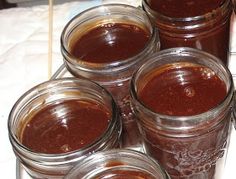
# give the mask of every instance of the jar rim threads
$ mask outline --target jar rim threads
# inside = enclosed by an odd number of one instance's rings
[[[92,152],[116,147],[120,145],[121,129],[121,123],[119,115],[117,111],[117,106],[113,98],[109,92],[98,84],[88,80],[69,77],[67,78],[57,79],[44,82],[32,88],[26,92],[18,99],[10,112],[8,122],[9,138],[17,158],[26,166],[26,170],[33,171],[33,176],[39,172],[39,176],[48,174],[50,176],[55,174],[60,175],[72,167],[74,163],[78,162]],[[24,146],[20,140],[20,136],[24,129],[24,124],[27,123],[27,116],[39,112],[52,104],[59,104],[60,101],[71,101],[69,100],[90,101],[105,107],[109,110],[110,116],[109,114],[110,119],[107,127],[103,133],[90,143],[81,148],[67,152],[52,154],[36,152],[25,146]],[[58,167],[62,169],[58,172]]]
[[[84,178],[85,179],[92,177],[97,174],[106,170],[113,171],[119,170],[119,168],[122,168],[122,170],[125,170],[127,166],[129,168],[126,169],[130,170],[134,169],[141,172],[149,173],[153,176],[158,177],[158,176],[163,178],[164,179],[169,179],[169,177],[165,170],[162,167],[158,162],[149,156],[143,153],[134,150],[126,149],[113,149],[111,150],[97,152],[82,161],[81,164],[74,167],[65,178],[75,178],[79,176]]]

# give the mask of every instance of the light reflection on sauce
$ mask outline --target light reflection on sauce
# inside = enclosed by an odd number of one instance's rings
[[[52,104],[42,109],[32,116],[31,116],[22,132],[22,136],[21,140],[23,145],[35,152],[43,153],[52,154],[64,153],[76,150],[86,146],[90,144],[100,137],[104,133],[108,126],[110,121],[111,115],[108,110],[103,106],[91,101],[73,100],[66,100],[60,102],[56,104]]]
[[[127,60],[127,59],[136,55],[142,51],[145,47],[150,37],[148,32],[142,28],[136,25],[120,23],[109,23],[99,26],[95,27],[88,31],[80,37],[74,37],[74,41],[75,41],[71,47],[71,54],[80,60],[89,62],[94,63],[110,63],[116,61],[123,60]]]

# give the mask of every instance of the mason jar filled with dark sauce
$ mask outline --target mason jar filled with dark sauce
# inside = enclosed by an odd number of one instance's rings
[[[222,179],[222,174],[229,144],[230,133],[232,126],[231,121],[233,101],[233,94],[234,88],[231,74],[226,66],[216,57],[208,53],[195,49],[183,47],[184,48],[173,48],[161,51],[153,55],[134,75],[131,81],[131,101],[133,110],[137,117],[144,145],[145,152],[159,161],[173,179]]]
[[[230,29],[230,22],[232,11],[232,4],[231,0],[162,0],[143,0],[142,3],[145,10],[155,22],[157,27],[158,27],[160,40],[160,48],[165,49],[175,47],[190,47],[199,49],[205,51],[214,55],[223,61],[227,66],[228,62],[229,49]]]
[[[120,109],[123,123],[123,147],[127,147],[138,148],[140,143],[140,139],[137,126],[130,108],[129,85],[130,79],[133,73],[146,59],[150,54],[158,50],[158,40],[156,30],[153,26],[149,18],[144,11],[133,6],[118,4],[109,4],[95,7],[87,10],[77,15],[67,24],[62,33],[61,38],[62,52],[67,69],[75,76],[81,78],[86,78],[97,82],[111,92],[117,103]]]
[[[138,152],[133,150],[121,149],[112,149],[114,150],[109,150],[95,153],[82,161],[80,164],[73,168],[65,178],[66,179],[124,179],[170,179],[169,176],[163,168],[152,158],[143,153]]]
[[[72,167],[80,162],[85,157],[94,152],[120,147],[121,125],[121,121],[118,114],[116,104],[109,92],[97,84],[93,82],[86,80],[71,78],[66,78],[45,82],[34,87],[25,93],[14,105],[9,116],[8,126],[9,130],[9,135],[12,146],[17,158],[22,164],[29,175],[34,178],[63,178]]]

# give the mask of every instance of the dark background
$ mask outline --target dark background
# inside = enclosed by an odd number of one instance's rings
[[[0,0],[0,9],[3,9],[12,7],[16,7],[16,4],[11,4],[7,2],[5,1],[7,0]]]

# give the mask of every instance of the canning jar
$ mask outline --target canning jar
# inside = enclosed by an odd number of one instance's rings
[[[76,164],[85,157],[96,151],[105,150],[119,147],[121,128],[121,123],[115,102],[109,92],[97,84],[93,82],[86,80],[71,78],[65,78],[44,82],[34,87],[21,96],[13,107],[10,113],[8,122],[9,136],[13,149],[17,158],[22,164],[24,168],[31,177],[36,178],[62,178]]]
[[[229,48],[230,30],[230,22],[232,11],[232,4],[231,0],[202,0],[194,1],[184,0],[180,1],[176,0],[169,1],[163,0],[143,0],[142,3],[145,10],[149,15],[155,22],[157,27],[158,27],[160,40],[160,48],[164,49],[176,47],[190,47],[200,49],[212,54],[216,56],[220,59],[227,65],[228,63]]]
[[[61,45],[62,53],[67,69],[75,76],[81,78],[86,78],[96,82],[110,91],[119,107],[121,112],[123,127],[123,147],[127,147],[138,148],[140,143],[139,139],[140,139],[137,126],[130,109],[129,84],[133,71],[137,69],[146,59],[150,54],[158,50],[158,40],[156,31],[148,17],[144,11],[133,6],[118,4],[108,4],[106,5],[96,6],[81,13],[76,16],[67,24],[62,33],[61,38]]]
[[[131,102],[133,110],[137,118],[143,140],[145,152],[159,161],[173,179],[222,179],[222,170],[223,170],[229,144],[230,133],[232,128],[231,120],[234,88],[231,74],[226,66],[216,57],[208,53],[192,48],[183,47],[181,48],[173,48],[161,51],[150,57],[147,61],[134,75],[131,81]]]
[[[112,149],[114,150],[109,150],[95,153],[82,161],[80,164],[73,168],[65,178],[66,179],[78,179],[76,178],[85,179],[94,179],[92,178],[101,179],[107,178],[122,179],[126,178],[139,179],[170,179],[166,172],[155,160],[148,156],[143,153],[138,152],[133,150],[123,149]]]

